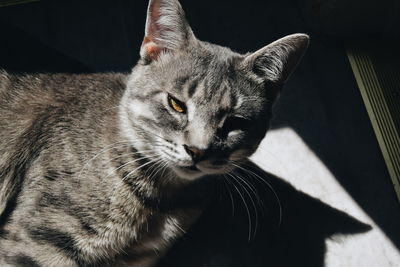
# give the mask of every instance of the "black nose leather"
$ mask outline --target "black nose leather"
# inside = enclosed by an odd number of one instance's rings
[[[191,156],[194,161],[197,161],[203,157],[205,153],[205,150],[202,150],[191,146],[183,145],[187,153]]]

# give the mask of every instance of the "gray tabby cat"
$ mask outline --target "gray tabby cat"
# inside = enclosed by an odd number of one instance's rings
[[[183,10],[177,0],[150,0],[145,35],[140,53],[142,58],[130,74],[52,75],[41,74],[16,76],[3,71],[0,74],[0,266],[146,266],[154,264],[174,239],[182,235],[210,200],[216,179],[242,163],[254,152],[268,129],[272,103],[308,46],[308,35],[294,34],[281,39],[252,54],[241,55],[226,48],[197,40],[185,19]]]

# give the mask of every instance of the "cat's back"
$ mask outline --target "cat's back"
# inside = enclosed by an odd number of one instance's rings
[[[0,70],[0,214],[1,216],[11,198],[15,196],[20,180],[17,176],[22,170],[29,167],[30,161],[34,159],[35,155],[51,143],[73,131],[77,134],[82,126],[90,125],[107,110],[111,110],[117,106],[125,88],[126,75],[113,73],[80,75],[76,74],[28,74],[16,75]]]
[[[67,113],[75,112],[76,114],[88,112],[91,107],[104,109],[108,106],[116,103],[121,95],[125,87],[126,76],[122,74],[107,73],[103,74],[88,74],[84,75],[72,74],[24,74],[20,75],[10,74],[0,69],[0,150],[4,149],[5,143],[12,144],[18,136],[29,130],[39,119],[47,116],[56,110]]]

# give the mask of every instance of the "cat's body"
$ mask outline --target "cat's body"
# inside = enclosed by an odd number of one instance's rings
[[[142,261],[153,259],[171,239],[175,238],[184,230],[185,216],[179,216],[179,211],[169,212],[155,212],[154,208],[144,205],[131,186],[122,179],[127,170],[123,168],[115,170],[127,162],[138,158],[133,149],[128,147],[118,132],[118,105],[123,94],[127,77],[120,74],[80,75],[30,75],[19,77],[8,75],[3,72],[0,81],[0,115],[1,155],[0,162],[3,170],[11,168],[17,172],[13,176],[24,175],[23,184],[17,202],[17,209],[11,211],[2,230],[2,239],[0,243],[0,265],[13,264],[35,259],[38,264],[60,266],[73,266],[75,260],[82,264],[105,263],[116,258],[131,257],[133,262],[135,257]],[[140,176],[153,170],[139,169],[135,175]],[[139,161],[129,165],[130,171],[140,165]],[[54,256],[49,260],[48,253]],[[141,244],[132,248],[135,243]],[[98,153],[105,148],[104,153]]]
[[[12,75],[2,71],[0,77],[0,266],[146,266],[154,262],[170,243],[181,235],[199,215],[213,192],[213,184],[219,175],[232,171],[235,165],[246,160],[255,150],[267,131],[271,108],[279,89],[306,49],[309,39],[304,35],[294,35],[283,39],[253,54],[241,55],[224,48],[196,40],[184,18],[182,9],[176,0],[155,0],[150,2],[145,39],[141,51],[142,59],[130,74],[55,75]]]

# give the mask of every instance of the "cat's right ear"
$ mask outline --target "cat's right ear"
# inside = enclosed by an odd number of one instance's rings
[[[165,52],[173,52],[180,49],[189,44],[189,43],[194,37],[193,33],[185,18],[184,12],[178,0],[150,0],[148,8],[145,32],[145,36],[141,48],[140,54],[142,59],[146,62],[150,62],[158,59],[161,54]]]

